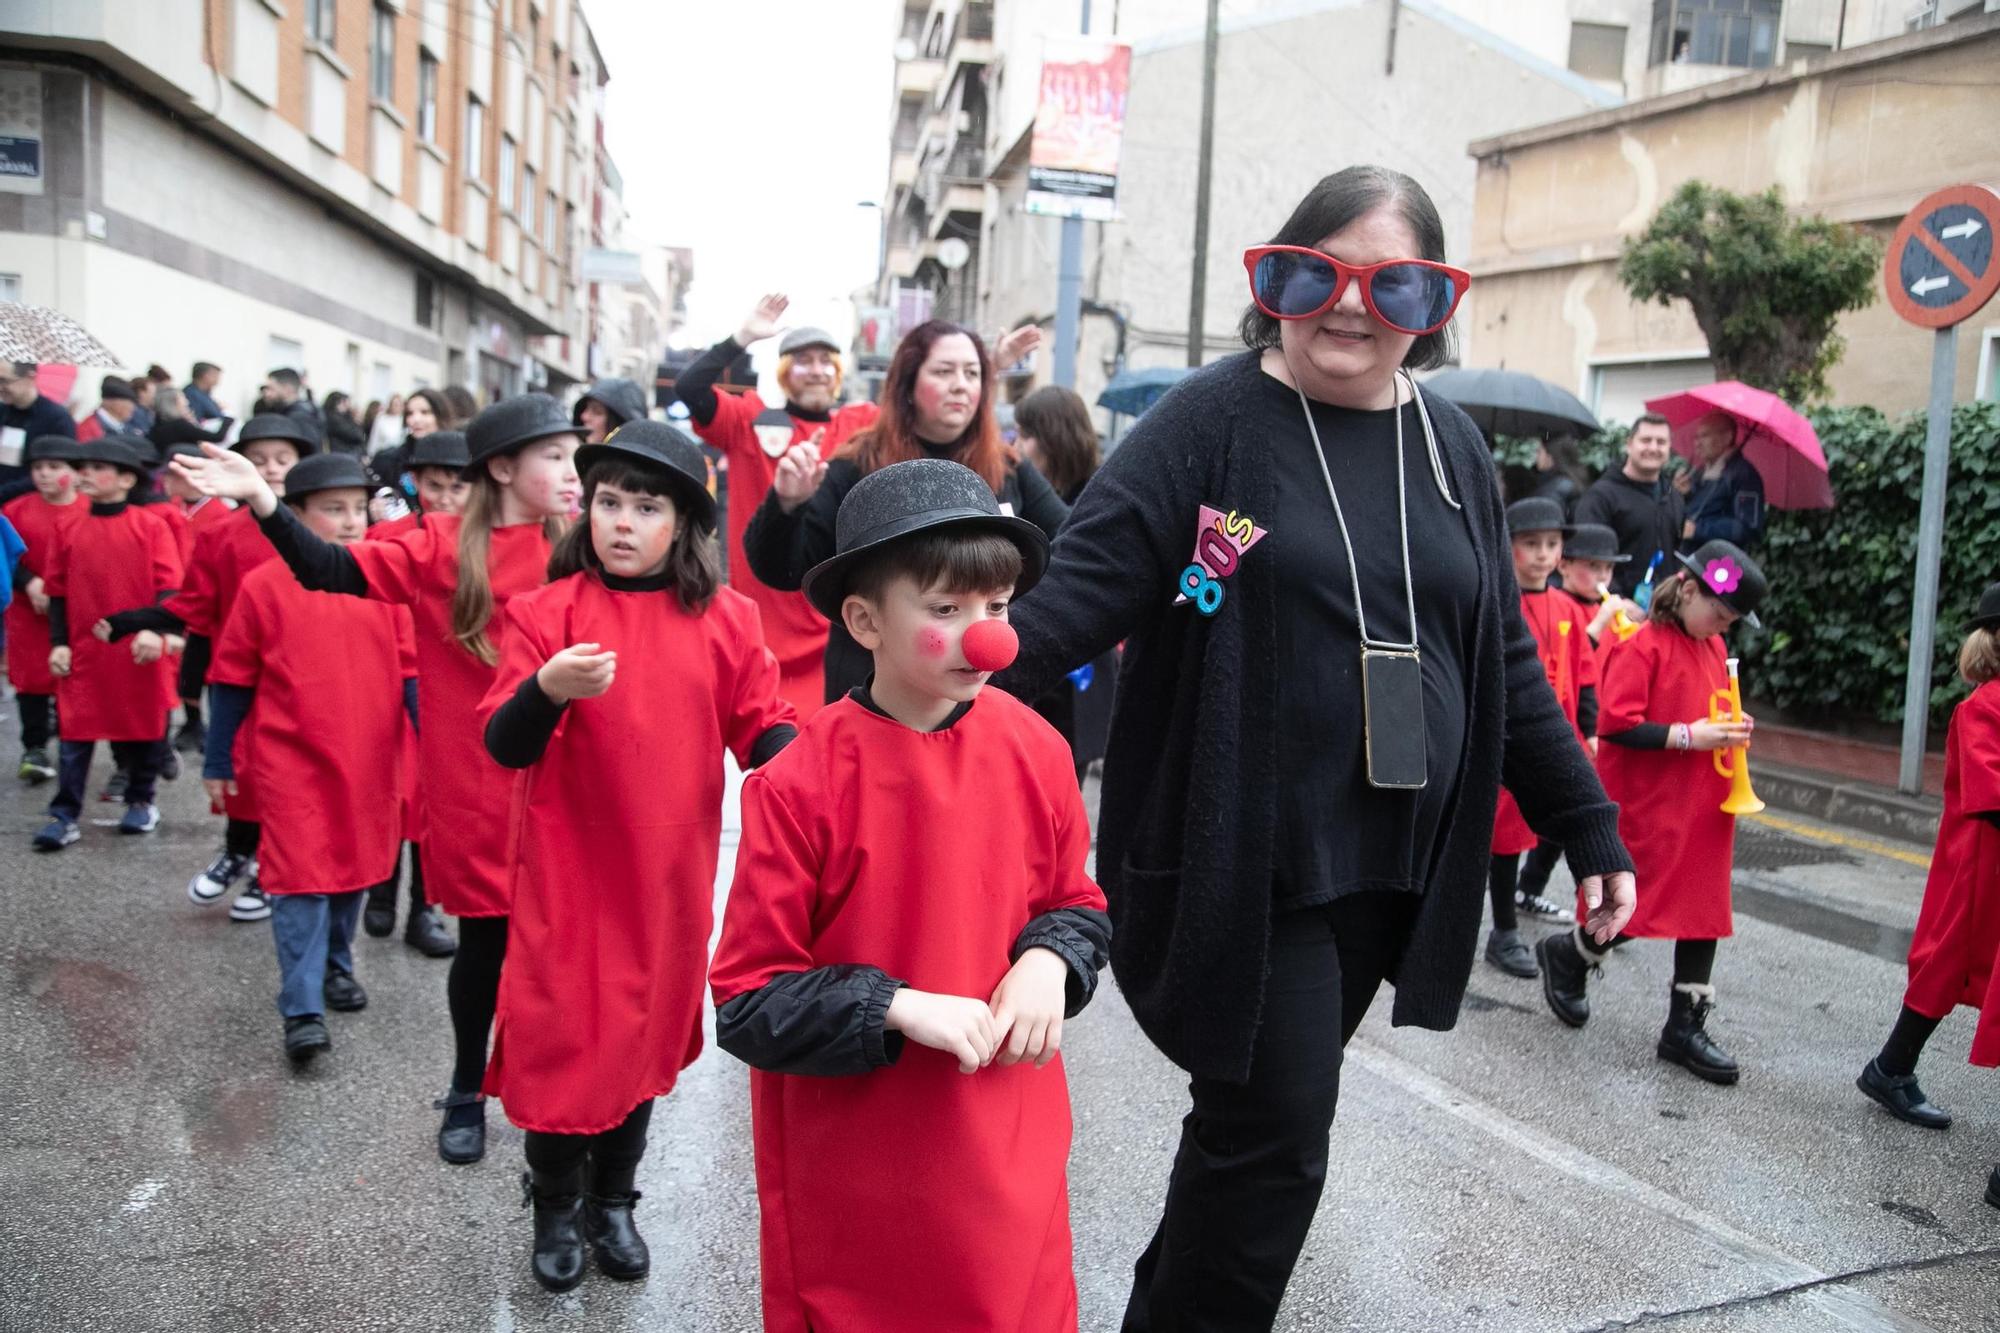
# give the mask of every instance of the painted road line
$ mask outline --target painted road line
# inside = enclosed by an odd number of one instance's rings
[[[1813,841],[1859,851],[1905,863],[1926,870],[1930,869],[1931,857],[1908,846],[1858,835],[1836,832],[1765,813],[1742,816],[1758,824]]]

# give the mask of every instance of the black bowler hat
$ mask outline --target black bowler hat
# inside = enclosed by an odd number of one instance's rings
[[[535,441],[557,435],[575,435],[576,428],[569,415],[553,397],[544,393],[525,393],[487,406],[475,415],[465,431],[470,455],[466,471],[478,471],[488,460],[514,452]]]
[[[231,448],[240,451],[253,442],[273,440],[288,442],[294,445],[301,459],[318,452],[319,440],[305,425],[292,417],[281,413],[263,413],[254,416],[245,424]]]
[[[1614,530],[1605,525],[1587,523],[1575,525],[1567,530],[1562,554],[1564,559],[1594,560],[1621,563],[1629,561],[1633,557],[1619,551],[1617,535]]]
[[[1978,603],[1974,617],[1964,625],[1966,633],[1977,629],[2000,629],[2000,580],[1988,585],[1983,591]]]
[[[198,445],[190,443],[173,443],[165,446],[162,451],[162,462],[168,462],[177,457],[186,457],[198,459],[204,456]]]
[[[135,445],[143,443],[142,437],[107,434],[85,444],[73,442],[69,462],[98,462],[143,475],[150,464]]]
[[[1716,538],[1705,543],[1690,555],[1680,553],[1677,557],[1702,587],[1738,613],[1754,628],[1762,627],[1755,611],[1768,594],[1768,582],[1760,566],[1735,544]]]
[[[831,620],[838,619],[855,568],[884,547],[913,534],[947,528],[969,534],[989,532],[1010,538],[1021,550],[1024,567],[1013,591],[1024,595],[1039,580],[1048,562],[1048,540],[1039,527],[1024,519],[1003,514],[991,489],[976,472],[951,460],[923,458],[894,464],[867,475],[844,496],[836,518],[836,554],[812,568],[803,579],[803,591],[812,605]]]
[[[291,504],[312,493],[336,489],[359,488],[365,492],[373,490],[373,483],[359,460],[345,454],[325,453],[302,459],[286,474],[284,499]]]
[[[136,395],[130,381],[118,376],[106,375],[102,380],[100,386],[100,399],[104,401],[121,400],[136,403]]]
[[[24,461],[30,463],[47,459],[66,462],[78,461],[77,442],[73,437],[53,434],[39,436],[29,441],[26,447]]]
[[[470,463],[470,456],[466,434],[455,430],[439,430],[413,440],[403,465],[406,470],[414,470],[425,467],[437,467],[460,471]]]
[[[580,427],[582,423],[582,408],[585,401],[596,401],[613,418],[610,424],[614,427],[644,418],[646,414],[645,393],[638,384],[629,378],[611,377],[594,381],[577,401],[572,413],[572,423]]]
[[[1543,497],[1531,497],[1514,502],[1506,508],[1507,529],[1510,536],[1543,531],[1554,531],[1567,534],[1569,528],[1562,507],[1557,501]]]
[[[680,431],[663,423],[641,418],[617,427],[603,443],[579,447],[575,460],[578,472],[585,475],[592,466],[617,457],[636,462],[649,470],[663,472],[673,492],[676,508],[690,516],[699,528],[713,530],[716,524],[716,503],[707,490],[707,460],[697,444]]]

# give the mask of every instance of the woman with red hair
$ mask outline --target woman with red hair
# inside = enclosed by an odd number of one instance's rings
[[[925,457],[950,459],[973,469],[990,485],[1005,512],[1030,520],[1052,538],[1068,516],[1068,507],[1043,476],[1002,442],[994,410],[995,374],[986,347],[975,333],[951,322],[932,320],[910,331],[898,345],[885,377],[878,421],[824,460],[810,443],[795,444],[779,462],[772,488],[743,535],[744,550],[753,574],[772,588],[799,589],[808,570],[835,553],[835,517],[843,496],[865,475],[890,464]],[[831,703],[865,681],[873,661],[836,622],[831,628],[825,658],[825,699]]]

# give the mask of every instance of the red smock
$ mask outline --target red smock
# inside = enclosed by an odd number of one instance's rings
[[[987,1000],[1009,969],[1009,948],[1032,918],[1066,906],[1104,910],[1104,897],[1085,872],[1090,834],[1067,742],[1030,708],[991,688],[950,728],[923,734],[846,698],[825,707],[786,751],[744,783],[742,843],[710,982],[719,1005],[780,975],[840,964],[870,964],[918,989]],[[828,1078],[752,1072],[753,1127],[760,1206],[764,1326],[773,1333],[867,1329],[874,1333],[1076,1329],[1077,1318],[1066,1183],[1072,1120],[1061,1059],[960,1074],[954,1056],[906,1042],[895,1064],[853,1077]]]
[[[44,580],[48,595],[64,597],[71,652],[71,674],[56,681],[59,733],[64,741],[158,741],[166,734],[168,706],[173,690],[173,668],[166,656],[144,665],[134,662],[130,638],[104,644],[91,633],[94,623],[118,611],[157,605],[160,595],[178,588],[183,575],[172,529],[151,507],[127,505],[114,514],[86,513],[77,523],[65,527]]]
[[[418,778],[420,763],[417,734],[406,722],[400,744],[403,752],[400,815],[403,839],[421,847],[423,835],[423,806]],[[416,528],[419,524],[417,513],[413,511],[398,518],[386,520],[369,526],[363,540],[385,540]],[[399,608],[402,614],[408,615],[407,609]]]
[[[1970,1056],[1974,1064],[2000,1067],[2000,828],[1981,816],[2000,812],[2000,682],[1988,681],[1956,707],[1949,724],[1943,813],[1910,956],[1905,1005],[1929,1017],[1942,1018],[1960,1004],[1981,1009]]]
[[[774,589],[755,578],[744,550],[743,537],[752,517],[773,485],[778,462],[786,451],[824,429],[820,453],[829,459],[838,447],[875,423],[880,411],[873,403],[849,404],[822,422],[791,415],[791,436],[763,440],[754,422],[767,406],[756,393],[736,394],[717,390],[717,412],[706,426],[694,425],[702,440],[723,451],[728,465],[728,574],[730,584],[757,604],[767,643],[779,662],[782,693],[804,721],[824,706],[823,660],[829,625],[800,592]]]
[[[18,693],[47,696],[56,693],[56,679],[49,671],[50,634],[47,616],[34,610],[24,590],[18,590],[4,613],[7,677]],[[65,530],[89,511],[90,501],[81,497],[64,506],[49,503],[37,492],[30,492],[0,506],[0,512],[13,524],[26,546],[21,561],[29,576],[44,578]]]
[[[1579,615],[1577,599],[1562,591],[1546,589],[1520,592],[1522,615],[1537,643],[1539,655],[1562,710],[1574,727],[1578,727],[1581,690],[1598,683],[1596,655],[1587,635],[1588,616]],[[1533,849],[1540,840],[1524,820],[1512,795],[1503,786],[1499,796],[1491,851],[1497,856],[1516,855]]]
[[[458,642],[452,632],[452,602],[458,581],[459,516],[428,516],[424,523],[386,540],[366,540],[347,547],[367,581],[369,598],[409,607],[414,618],[419,688],[419,753],[424,802],[422,852],[427,896],[453,916],[487,917],[508,915],[509,815],[515,775],[498,765],[485,750],[479,706],[492,684],[495,673]],[[486,634],[496,646],[509,599],[543,585],[551,547],[539,522],[492,529],[487,569],[495,609]]]
[[[193,554],[181,592],[166,605],[184,623],[190,635],[203,635],[215,643],[224,632],[242,583],[250,572],[277,557],[274,549],[262,533],[249,506],[241,506],[211,521],[195,525]],[[261,819],[254,778],[238,768],[237,793],[223,799],[223,812],[233,820],[255,822]]]
[[[209,668],[209,681],[257,691],[233,750],[238,774],[251,773],[261,795],[264,832],[258,853],[263,887],[275,894],[345,893],[379,884],[392,874],[400,847],[398,813],[405,718],[403,681],[417,674],[413,637],[406,611],[361,599],[303,589],[285,566],[272,561],[246,576]]]
[[[525,771],[518,807],[507,964],[503,970],[485,1091],[502,1099],[508,1119],[525,1130],[588,1135],[616,1127],[641,1102],[667,1093],[702,1048],[702,1006],[721,832],[725,748],[746,768],[758,738],[797,717],[778,694],[778,671],[749,600],[725,587],[702,614],[688,614],[672,591],[613,591],[587,572],[512,599],[501,641],[502,662],[480,710],[487,718],[554,654],[575,643],[594,642],[619,653],[618,679],[604,695],[569,703],[543,756]]]
[[[1638,904],[1625,933],[1637,938],[1714,939],[1732,936],[1731,873],[1735,817],[1720,810],[1731,783],[1714,770],[1714,751],[1633,749],[1605,740],[1598,754],[1598,769],[1608,794],[1620,807],[1619,832],[1635,863]],[[1696,640],[1677,628],[1650,621],[1608,657],[1606,678],[1600,687],[1599,735],[1612,736],[1643,723],[1673,724],[1707,718],[1712,691],[1727,688],[1726,653],[1721,635]],[[1585,910],[1579,893],[1579,920]]]

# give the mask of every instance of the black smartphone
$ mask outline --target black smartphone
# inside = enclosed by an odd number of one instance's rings
[[[1420,659],[1415,651],[1363,649],[1362,674],[1364,693],[1364,725],[1368,780],[1374,788],[1419,789],[1427,784],[1427,746],[1423,714],[1423,688]]]

